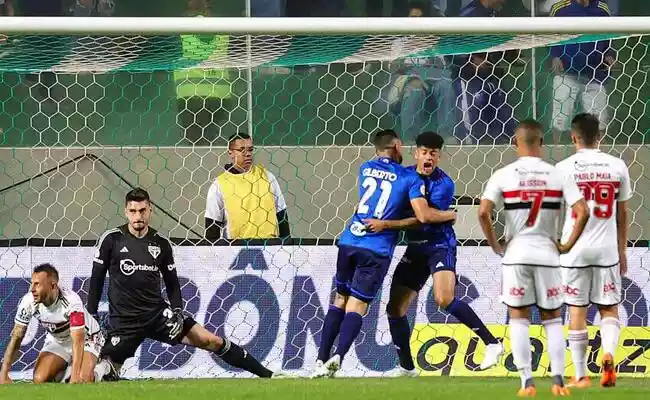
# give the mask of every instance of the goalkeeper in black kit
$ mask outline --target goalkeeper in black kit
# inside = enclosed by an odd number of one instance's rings
[[[122,364],[132,356],[143,341],[148,338],[172,345],[182,344],[198,347],[214,353],[230,365],[243,369],[263,378],[272,378],[274,373],[260,364],[250,353],[233,343],[208,331],[189,316],[183,314],[183,302],[170,241],[148,226],[152,210],[150,198],[146,191],[138,188],[131,191],[125,197],[125,212],[129,223],[103,233],[99,241],[94,260],[87,305],[88,312],[96,316],[106,274],[109,273],[108,297],[109,301],[109,313],[106,325],[108,337],[100,353],[100,360],[94,372],[100,380],[118,380]],[[169,303],[164,300],[161,293],[161,274],[167,292]]]

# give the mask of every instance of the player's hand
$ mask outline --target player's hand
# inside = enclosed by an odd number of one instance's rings
[[[6,376],[1,376],[0,379],[0,384],[9,384],[14,383],[8,375]]]
[[[177,339],[177,337],[181,334],[183,327],[184,320],[184,316],[182,310],[178,308],[173,310],[172,315],[168,319],[166,326],[170,328],[169,333],[169,338],[173,340]]]
[[[553,72],[556,74],[560,74],[564,72],[564,68],[562,60],[559,58],[553,58],[551,67]]]
[[[493,247],[493,249],[494,253],[501,257],[503,257],[505,253],[505,251],[502,245],[500,244],[496,245],[498,246]]]
[[[364,223],[367,229],[371,232],[376,233],[381,232],[386,229],[386,225],[383,220],[375,219],[364,219],[362,222]]]
[[[628,268],[627,261],[627,257],[626,253],[622,252],[624,253],[619,253],[619,261],[620,275],[624,277],[627,273]]]
[[[604,59],[604,61],[608,68],[612,68],[615,64],[616,62],[615,58],[611,56],[606,56]]]
[[[557,243],[556,241],[556,246],[560,254],[565,254],[569,252],[571,248],[569,246],[558,241]]]

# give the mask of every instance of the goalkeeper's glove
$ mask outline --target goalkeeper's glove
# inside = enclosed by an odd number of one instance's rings
[[[166,326],[169,327],[169,338],[175,341],[182,332],[184,323],[184,317],[182,309],[178,308],[174,308],[172,315],[168,319]]]

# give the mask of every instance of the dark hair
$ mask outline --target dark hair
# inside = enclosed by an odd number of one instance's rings
[[[141,188],[134,188],[126,194],[125,201],[125,205],[132,201],[136,202],[140,202],[144,201],[151,202],[150,197],[147,191]]]
[[[586,147],[596,145],[600,137],[600,126],[599,119],[595,115],[587,113],[580,113],[573,118],[571,124],[572,129],[580,138]]]
[[[426,17],[430,16],[431,12],[430,10],[430,6],[428,2],[417,0],[413,0],[408,3],[408,10],[417,9],[421,10],[424,17]]]
[[[234,141],[239,140],[247,140],[252,138],[249,134],[241,132],[239,132],[232,135],[228,138],[228,147],[230,148],[234,142]]]
[[[375,134],[373,140],[373,144],[378,152],[379,151],[387,150],[392,147],[392,143],[395,139],[399,139],[399,135],[395,131],[391,129],[387,129],[379,131]]]
[[[422,133],[416,137],[416,147],[425,147],[425,148],[441,150],[444,144],[444,139],[438,134],[434,132],[428,131]]]
[[[39,265],[34,268],[33,273],[42,273],[40,272],[46,273],[48,277],[53,278],[57,281],[59,280],[59,275],[57,270],[52,264],[48,263],[44,263]]]
[[[516,131],[523,130],[527,133],[524,137],[524,143],[529,146],[534,145],[541,144],[543,140],[544,129],[542,124],[536,120],[532,119],[525,119],[517,125]]]

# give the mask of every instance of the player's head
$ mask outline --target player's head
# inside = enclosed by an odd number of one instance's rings
[[[492,9],[499,11],[504,5],[505,4],[505,0],[480,0],[483,6],[487,8]]]
[[[209,8],[207,0],[188,0],[187,3],[187,9],[190,14],[191,15],[208,13]]]
[[[391,157],[395,162],[401,163],[403,159],[402,152],[402,143],[397,133],[393,130],[389,129],[385,129],[376,133],[373,139],[373,144],[375,147],[376,154],[379,156]]]
[[[141,188],[135,188],[127,193],[125,199],[125,214],[128,220],[129,226],[135,231],[140,232],[148,227],[152,211],[151,202],[148,192]]]
[[[541,148],[543,141],[543,126],[537,120],[529,119],[519,123],[515,131],[515,139],[514,143],[517,149],[519,156],[539,156],[541,153]]]
[[[31,281],[31,292],[35,301],[45,304],[47,306],[51,304],[55,299],[55,295],[57,295],[59,277],[58,272],[52,264],[46,263],[45,264],[41,264],[34,268]]]
[[[598,119],[595,115],[587,113],[580,113],[573,118],[571,124],[571,137],[572,141],[576,146],[590,148],[594,148],[598,146],[600,139],[600,124]]]
[[[251,168],[253,161],[253,152],[254,150],[252,138],[247,133],[238,133],[231,135],[228,141],[228,154],[234,167],[241,171],[246,172]]]
[[[441,152],[444,142],[444,140],[441,136],[434,132],[424,132],[416,137],[416,147],[414,156],[416,161],[418,172],[425,175],[430,175],[437,166],[440,160]]]

